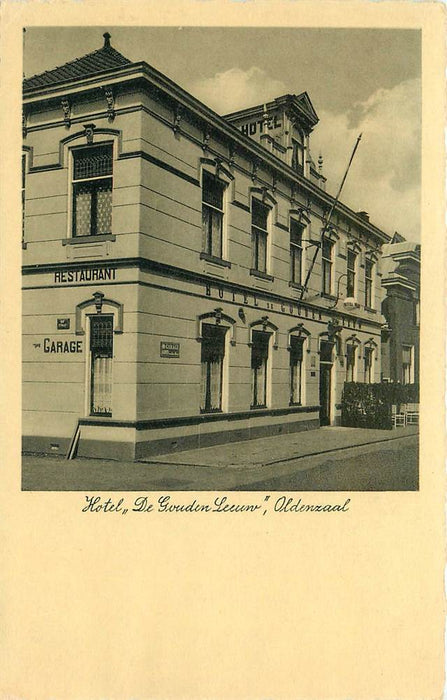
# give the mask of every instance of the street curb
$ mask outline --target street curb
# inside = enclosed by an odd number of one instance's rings
[[[357,443],[353,445],[340,446],[325,450],[321,450],[279,459],[265,462],[234,464],[222,464],[221,467],[246,468],[268,466],[315,456],[352,449],[365,446],[384,443],[408,438],[418,436],[419,432],[418,431],[405,435],[400,435],[377,440],[373,440],[366,442]],[[182,462],[169,462],[153,459],[155,460],[138,460],[138,463],[167,466],[192,467],[214,468],[219,465],[214,464],[210,464]]]
[[[317,452],[307,453],[304,455],[299,455],[294,457],[290,457],[263,463],[264,466],[269,466],[271,465],[309,457],[341,451],[375,444],[379,444],[402,439],[406,439],[411,437],[418,436],[418,432],[406,435],[387,438],[383,440],[376,440],[359,443],[352,445],[337,447],[326,450],[321,450]]]

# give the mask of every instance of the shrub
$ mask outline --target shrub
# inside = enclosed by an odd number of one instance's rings
[[[419,403],[419,385],[405,385],[386,383],[368,384],[355,382],[345,383],[341,402],[342,426],[384,429],[392,429],[392,405],[396,405],[399,412],[401,404],[412,403]]]

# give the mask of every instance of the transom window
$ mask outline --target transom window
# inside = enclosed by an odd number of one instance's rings
[[[270,208],[259,200],[253,197],[252,202],[252,265],[254,270],[267,273],[267,250],[268,228],[268,221]]]
[[[330,295],[332,291],[332,277],[333,255],[333,249],[334,245],[333,242],[324,237],[322,245],[322,294]]]
[[[215,176],[205,171],[202,173],[202,216],[203,246],[204,252],[212,256],[219,258],[223,258],[223,232],[224,200],[225,184]]]
[[[290,221],[290,254],[291,276],[291,282],[300,285],[302,284],[302,242],[303,228],[296,220],[292,219]]]
[[[302,385],[303,363],[303,352],[304,338],[291,335],[290,340],[290,404],[302,404]]]
[[[111,144],[73,150],[73,237],[97,235],[111,233],[112,223],[112,197],[113,175],[113,148]]]
[[[202,337],[201,346],[201,412],[217,412],[222,410],[223,365],[225,350],[225,339],[226,327],[203,323],[201,333]]]
[[[372,260],[367,259],[365,262],[365,306],[371,308],[372,308],[372,300],[373,278],[373,269],[374,265]]]
[[[357,256],[355,252],[351,250],[348,250],[347,257],[347,297],[355,297],[356,287],[356,262]]]
[[[263,331],[258,331],[252,330],[252,351],[251,358],[252,380],[252,408],[266,407],[267,403],[267,369],[269,350],[269,343],[271,334]]]

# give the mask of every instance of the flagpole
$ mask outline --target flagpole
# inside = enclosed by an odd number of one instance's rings
[[[362,136],[361,132],[355,144],[350,158],[336,196],[327,215],[326,220],[322,228],[320,242],[315,249],[314,255],[301,292],[300,299],[302,299],[305,291],[306,291],[308,282],[318,254],[324,235],[326,231],[335,208],[337,204],[355,154]]]

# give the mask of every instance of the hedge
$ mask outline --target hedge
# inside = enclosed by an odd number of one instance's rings
[[[342,425],[348,427],[356,427],[386,429],[392,429],[392,405],[396,405],[399,412],[401,404],[419,403],[419,388],[418,384],[405,385],[385,383],[368,384],[364,383],[353,382],[345,383],[341,403]]]

